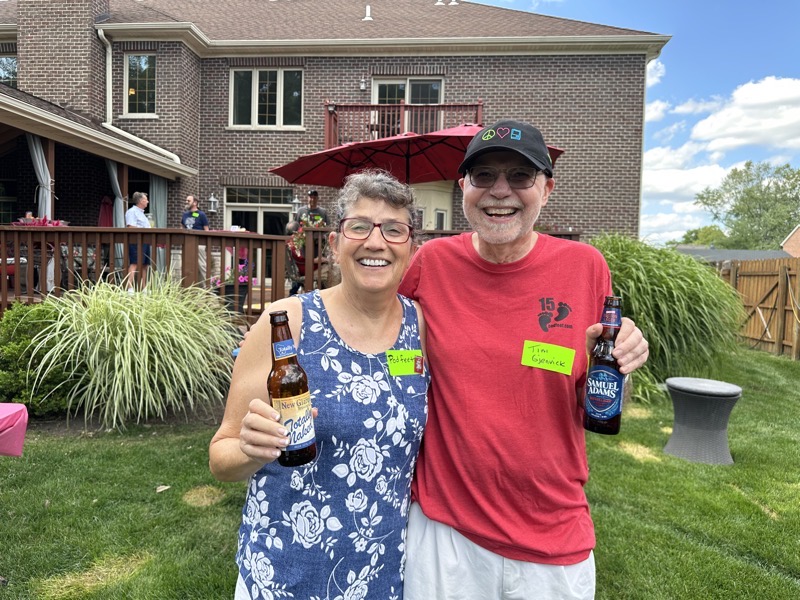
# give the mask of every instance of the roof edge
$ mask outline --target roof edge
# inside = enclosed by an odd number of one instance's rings
[[[645,54],[649,60],[658,57],[671,36],[654,34],[591,36],[474,37],[470,38],[389,38],[290,40],[212,40],[191,22],[154,24],[104,23],[95,25],[116,41],[129,41],[166,40],[183,42],[202,58],[247,54],[313,55],[317,52],[325,55],[366,54],[373,55],[383,53],[395,55],[404,53],[415,54],[425,53],[447,55],[488,54],[527,54],[626,53]]]
[[[786,244],[789,240],[800,228],[800,224],[797,224],[792,230],[784,239],[780,244],[781,248]]]
[[[141,147],[116,138],[24,102],[6,95],[0,95],[0,115],[6,114],[15,116],[13,127],[45,136],[58,142],[72,146],[94,154],[99,154],[98,149],[107,150],[117,160],[124,158],[123,162],[134,162],[137,167],[171,179],[183,176],[194,176],[198,174],[197,169],[176,162]],[[76,139],[89,141],[89,145],[76,143]]]
[[[17,26],[14,24],[0,24],[0,42],[16,42],[17,38]]]

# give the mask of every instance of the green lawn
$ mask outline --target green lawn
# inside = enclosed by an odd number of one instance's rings
[[[214,430],[213,426],[191,425],[134,427],[127,432],[100,434],[92,437],[30,432],[22,459],[0,458],[0,575],[8,580],[7,588],[0,587],[0,598],[86,599],[207,599],[232,597],[236,576],[233,560],[245,485],[217,483],[209,473],[207,447]],[[159,486],[171,486],[159,493]]]
[[[745,393],[730,415],[729,438],[735,464],[729,467],[695,464],[662,454],[672,422],[671,403],[626,406],[620,436],[589,435],[590,482],[587,491],[597,526],[598,599],[800,599],[800,415],[800,364],[744,350],[722,365],[719,378],[742,386]],[[22,459],[0,457],[0,578],[0,599],[220,599],[232,597],[236,575],[233,559],[245,484],[219,484],[207,470],[207,445],[215,426],[202,424],[156,425],[110,433],[62,435],[31,427]]]
[[[598,579],[598,599],[783,599],[800,599],[800,380],[800,363],[760,353],[742,351],[721,365],[717,378],[742,386],[744,393],[731,414],[728,430],[729,444],[735,464],[727,467],[692,463],[662,453],[672,425],[672,402],[651,406],[629,405],[624,413],[622,431],[616,438],[589,434],[590,481],[586,488],[597,529],[596,559]]]

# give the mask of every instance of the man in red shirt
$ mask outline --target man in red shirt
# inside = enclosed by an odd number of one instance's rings
[[[594,531],[583,487],[588,477],[581,397],[587,365],[587,351],[601,331],[599,321],[605,296],[612,293],[610,272],[601,254],[591,246],[538,233],[532,229],[554,186],[553,169],[541,132],[526,123],[506,120],[480,131],[470,143],[460,170],[464,212],[474,232],[428,241],[417,251],[399,292],[420,302],[427,320],[427,358],[432,373],[427,428],[416,471],[407,540],[405,600],[509,600],[595,597]],[[647,343],[631,320],[624,318],[614,354],[625,374],[647,361]]]

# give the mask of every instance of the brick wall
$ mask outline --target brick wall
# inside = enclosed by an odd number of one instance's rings
[[[17,41],[18,75],[18,88],[53,103],[68,107],[98,120],[103,119],[105,102],[104,49],[93,27],[96,17],[108,12],[108,0],[18,0],[18,34]]]
[[[800,229],[795,229],[792,234],[786,242],[782,247],[784,251],[793,257],[800,257]]]
[[[202,61],[203,92],[200,119],[200,194],[204,199],[212,191],[220,198],[222,181],[253,181],[261,185],[286,185],[268,174],[267,169],[293,160],[299,156],[322,149],[323,101],[329,99],[339,102],[369,102],[369,92],[359,91],[358,80],[394,66],[406,73],[444,72],[444,102],[472,102],[483,99],[486,124],[507,116],[529,121],[540,128],[549,144],[565,149],[555,168],[556,188],[540,218],[541,227],[574,228],[589,236],[608,230],[637,236],[639,218],[645,75],[645,57],[634,55],[603,56],[515,57],[367,58],[306,58],[304,62],[304,132],[274,131],[243,132],[227,130],[228,116],[229,61],[225,58]],[[460,190],[455,189],[453,203],[454,228],[468,228],[462,212]],[[330,209],[334,190],[321,189],[322,204]],[[307,186],[296,186],[301,199]]]
[[[268,57],[200,59],[179,42],[113,42],[113,124],[180,156],[182,163],[198,168],[199,176],[168,183],[168,224],[177,225],[186,194],[197,194],[204,204],[211,193],[222,199],[225,185],[286,186],[284,181],[269,174],[267,170],[323,148],[323,101],[370,102],[370,92],[359,90],[359,81],[392,73],[408,76],[443,76],[443,102],[484,102],[484,123],[511,116],[539,126],[548,143],[567,150],[555,167],[556,188],[540,218],[540,227],[575,228],[590,236],[607,230],[638,235],[646,59],[640,55],[424,57]],[[105,53],[93,27],[94,19],[108,9],[108,0],[61,1],[57,0],[19,0],[19,35],[17,43],[20,88],[52,102],[66,104],[101,121],[105,116]],[[298,65],[304,70],[304,131],[228,131],[230,64],[248,64],[284,63]],[[157,57],[157,118],[123,118],[125,53],[155,52]],[[460,191],[453,188],[453,228],[467,228],[461,209]],[[321,188],[321,203],[330,210],[335,190]],[[86,191],[102,196],[107,177],[98,174],[103,183]],[[223,211],[211,217],[212,227],[222,227]],[[307,186],[293,186],[303,200]],[[94,178],[96,169],[89,164],[86,171]]]
[[[127,42],[113,44],[112,74],[113,84],[112,107],[114,125],[179,156],[182,164],[195,167],[199,165],[200,146],[199,141],[199,111],[202,100],[200,71],[201,67],[199,58],[182,44],[167,42]],[[156,118],[129,118],[124,116],[124,104],[126,100],[125,77],[126,62],[125,57],[130,54],[152,54],[156,55]],[[168,184],[168,212],[167,221],[171,226],[179,223],[186,195],[199,193],[197,177],[179,179]]]

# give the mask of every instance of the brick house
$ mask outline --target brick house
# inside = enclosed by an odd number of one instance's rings
[[[796,225],[793,229],[780,244],[783,251],[793,257],[800,257],[800,225]]]
[[[267,170],[324,148],[327,116],[345,105],[368,105],[366,115],[375,115],[374,106],[403,102],[412,106],[460,104],[475,106],[485,125],[509,115],[538,125],[549,144],[566,150],[556,168],[557,188],[539,221],[543,227],[577,229],[589,236],[605,230],[637,236],[641,188],[646,66],[668,41],[666,36],[458,1],[396,0],[369,5],[363,0],[344,0],[327,4],[306,0],[188,2],[184,0],[0,0],[0,223],[33,209],[39,184],[31,158],[29,134],[40,137],[50,172],[54,215],[78,225],[96,225],[102,196],[113,196],[108,159],[113,160],[122,197],[142,189],[164,202],[167,226],[177,226],[186,194],[196,194],[207,211],[211,196],[219,200],[219,210],[211,216],[213,229],[239,225],[263,233],[282,233],[296,195],[303,200],[308,186],[291,184]],[[458,187],[451,181],[420,186],[423,228],[466,229]],[[321,187],[322,204],[331,203],[336,190]]]

